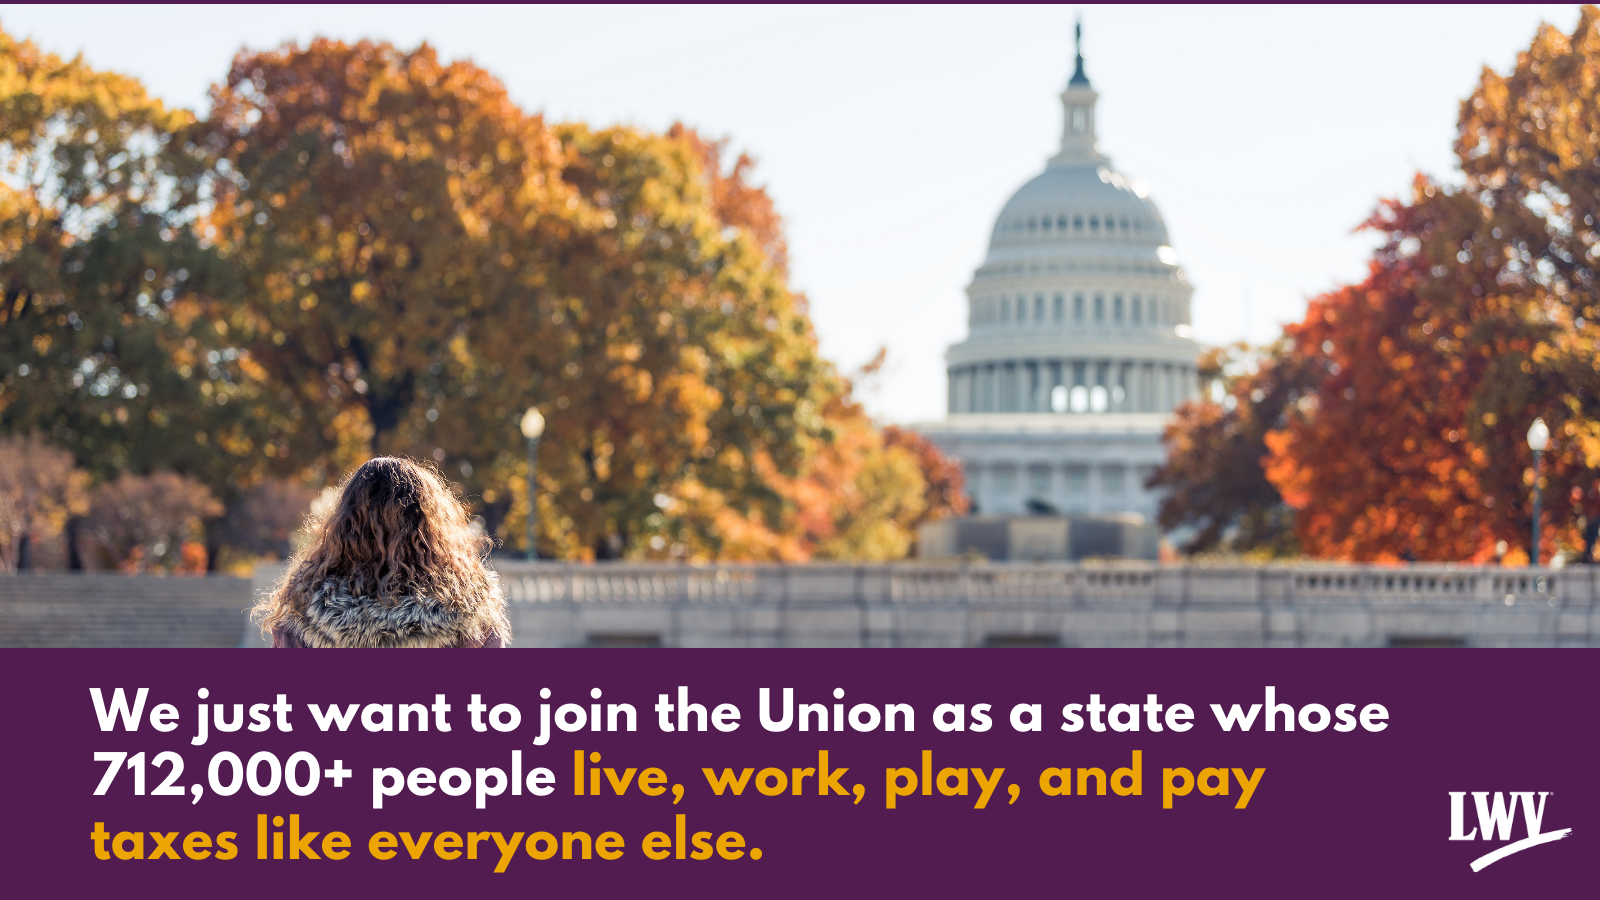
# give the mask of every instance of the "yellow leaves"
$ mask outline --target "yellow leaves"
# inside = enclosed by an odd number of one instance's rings
[[[654,380],[652,374],[647,369],[634,369],[629,372],[623,383],[624,388],[633,401],[641,404],[649,402],[653,397]]]
[[[1586,421],[1577,426],[1570,442],[1571,447],[1575,448],[1585,467],[1592,471],[1600,468],[1600,423],[1592,421]]]
[[[182,127],[190,117],[184,112],[167,110],[160,102],[150,97],[140,82],[124,76],[90,69],[80,58],[67,61],[41,51],[30,41],[19,42],[0,30],[0,98],[5,99],[0,111],[0,139],[13,144],[44,136],[53,123],[66,124],[62,118],[72,114],[82,137],[90,143],[105,142],[114,151],[126,134],[146,128],[167,132]]]
[[[200,226],[243,289],[218,298],[196,289],[172,314],[197,329],[223,323],[230,340],[250,349],[226,377],[207,377],[209,339],[178,353],[212,399],[272,421],[280,432],[207,428],[225,452],[288,459],[326,474],[346,470],[376,451],[434,454],[484,498],[522,502],[523,446],[513,424],[520,411],[536,403],[550,418],[541,453],[540,516],[547,552],[591,558],[613,533],[639,537],[623,552],[706,559],[892,558],[906,552],[915,519],[930,507],[916,457],[903,447],[887,447],[831,366],[819,359],[801,301],[788,290],[774,247],[782,244],[768,198],[746,182],[746,160],[727,173],[680,132],[666,137],[624,128],[551,127],[515,108],[494,78],[466,63],[442,65],[432,50],[316,41],[307,46],[241,55],[215,97],[214,114],[185,136],[240,176],[222,183]],[[531,511],[513,506],[507,525],[516,529]]]

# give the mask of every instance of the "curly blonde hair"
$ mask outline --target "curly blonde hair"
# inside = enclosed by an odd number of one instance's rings
[[[510,632],[496,578],[485,563],[494,541],[472,528],[470,509],[431,465],[400,457],[378,457],[357,468],[340,484],[338,500],[327,513],[306,522],[311,541],[291,559],[286,574],[271,594],[258,601],[252,612],[266,635],[304,613],[314,593],[328,581],[337,581],[353,596],[374,598],[389,608],[412,596],[426,596],[459,613],[487,614],[503,640],[509,640]]]

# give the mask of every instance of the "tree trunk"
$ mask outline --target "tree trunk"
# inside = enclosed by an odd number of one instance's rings
[[[68,519],[65,531],[65,538],[67,546],[67,566],[69,570],[80,571],[84,568],[79,546],[79,533],[82,521],[81,517],[74,516]]]

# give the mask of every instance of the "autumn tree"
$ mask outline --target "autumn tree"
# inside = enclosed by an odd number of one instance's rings
[[[1163,530],[1188,535],[1179,549],[1186,553],[1220,552],[1277,557],[1297,555],[1300,548],[1294,532],[1294,513],[1263,471],[1269,433],[1285,424],[1287,413],[1315,388],[1321,370],[1296,354],[1290,343],[1283,341],[1265,348],[1252,348],[1242,344],[1205,351],[1197,367],[1199,378],[1214,391],[1180,405],[1164,435],[1169,460],[1154,472],[1147,486],[1163,496],[1156,521]]]
[[[185,133],[184,148],[213,201],[196,229],[236,273],[240,290],[217,293],[210,314],[263,379],[258,418],[267,433],[265,453],[324,480],[377,451],[430,456],[466,485],[502,536],[521,539],[526,472],[515,422],[528,405],[540,406],[548,422],[540,458],[541,552],[562,557],[806,558],[813,554],[902,555],[907,524],[926,512],[920,471],[908,456],[892,451],[849,396],[849,384],[819,355],[802,300],[787,289],[781,222],[764,192],[750,183],[747,156],[724,168],[722,147],[680,127],[668,134],[547,124],[510,104],[500,83],[469,63],[442,63],[428,46],[408,53],[385,44],[314,41],[309,47],[241,54],[213,97],[213,115]]]
[[[70,517],[83,515],[88,509],[87,497],[88,475],[76,467],[71,454],[47,443],[35,434],[23,437],[0,437],[0,572],[32,568],[32,557],[39,544],[61,537]]]
[[[166,152],[191,116],[165,108],[132,79],[94,70],[80,60],[63,60],[0,31],[0,293],[0,429],[15,434],[38,432],[72,451],[79,464],[101,479],[125,469],[175,468],[200,473],[214,484],[250,482],[249,458],[241,451],[252,423],[249,416],[220,410],[207,400],[242,378],[235,354],[199,316],[193,298],[221,273],[185,227],[195,199],[174,189],[179,177]]]
[[[384,44],[316,40],[309,47],[241,54],[213,95],[213,113],[187,135],[214,201],[197,230],[225,256],[243,288],[212,306],[212,314],[261,368],[272,387],[266,451],[328,481],[375,452],[411,452],[473,460],[472,434],[507,428],[506,419],[482,416],[473,400],[504,368],[481,353],[476,338],[505,327],[506,311],[537,289],[538,268],[526,265],[559,243],[567,190],[559,180],[560,146],[538,121],[515,108],[499,82],[469,62],[442,63],[428,45],[408,53]],[[447,398],[468,414],[438,424]],[[536,330],[519,332],[520,352],[544,335]]]
[[[575,125],[556,129],[568,154],[561,178],[578,191],[577,226],[552,253],[536,303],[510,312],[506,336],[545,326],[551,336],[524,355],[525,369],[506,368],[507,406],[531,387],[550,424],[541,457],[541,518],[559,555],[636,555],[697,558],[804,559],[814,554],[903,554],[907,540],[880,541],[882,527],[903,530],[904,511],[890,509],[906,487],[915,495],[923,490],[919,474],[898,462],[880,464],[882,441],[851,399],[847,382],[820,355],[802,300],[788,290],[773,235],[753,232],[749,222],[776,224],[775,215],[749,216],[764,198],[721,184],[735,174],[709,169],[706,144],[686,132],[653,136],[622,128],[594,131]],[[508,447],[500,469],[510,476],[520,461]],[[847,519],[860,540],[840,536]]]
[[[709,140],[681,123],[675,123],[667,132],[668,137],[684,141],[699,158],[701,170],[709,181],[711,207],[718,220],[727,226],[745,231],[780,275],[788,275],[788,250],[781,216],[763,187],[750,184],[757,161],[747,153],[740,153],[729,167],[723,163],[729,147],[729,139]]]
[[[1595,247],[1600,244],[1600,107],[1595,86],[1600,80],[1600,12],[1586,6],[1571,36],[1545,25],[1508,76],[1485,69],[1476,92],[1462,105],[1457,149],[1465,184],[1455,187],[1419,177],[1409,198],[1383,203],[1365,226],[1383,235],[1366,280],[1313,299],[1303,321],[1286,328],[1284,356],[1315,377],[1264,435],[1266,478],[1294,510],[1297,540],[1310,555],[1358,560],[1488,560],[1501,544],[1514,548],[1507,559],[1526,559],[1535,473],[1524,435],[1533,418],[1544,417],[1554,434],[1541,474],[1545,514],[1541,558],[1585,543],[1578,521],[1587,518],[1589,542],[1600,529],[1600,419]],[[1195,451],[1211,444],[1193,409],[1179,424],[1171,471],[1189,469],[1191,484],[1226,470],[1222,457]]]
[[[967,494],[961,464],[945,454],[925,436],[913,430],[890,425],[882,428],[883,440],[886,449],[899,449],[909,454],[915,461],[925,484],[924,511],[921,518],[914,525],[966,514],[972,502]]]
[[[282,478],[270,478],[264,480],[234,502],[206,532],[207,553],[218,557],[213,566],[220,570],[247,568],[260,560],[286,560],[293,551],[293,538],[305,525],[318,492],[304,482]]]
[[[124,568],[192,566],[170,555],[198,542],[190,514],[156,509],[163,489],[195,515],[220,516],[213,496],[234,504],[209,532],[215,561],[222,542],[281,545],[284,510],[372,453],[429,456],[463,483],[501,534],[520,536],[526,471],[514,422],[534,404],[548,417],[538,489],[545,554],[566,557],[654,556],[696,559],[890,558],[906,553],[915,523],[953,508],[959,489],[932,448],[878,429],[851,396],[851,383],[820,357],[803,298],[788,290],[782,220],[752,176],[754,161],[679,125],[666,134],[546,123],[511,104],[501,83],[468,62],[442,63],[431,48],[326,41],[238,55],[203,121],[164,108],[132,80],[95,71],[0,39],[0,113],[8,178],[0,180],[0,257],[4,287],[0,427],[48,434],[100,478],[89,526],[106,558]],[[264,532],[242,519],[273,519]]]
[[[1488,461],[1489,476],[1504,496],[1526,497],[1532,486],[1531,458],[1520,436],[1534,416],[1544,416],[1553,433],[1551,450],[1545,454],[1546,558],[1560,546],[1579,545],[1574,526],[1579,515],[1589,520],[1591,541],[1600,512],[1600,370],[1600,274],[1596,270],[1600,231],[1600,93],[1600,9],[1584,5],[1571,35],[1545,24],[1506,76],[1486,68],[1474,93],[1462,106],[1456,150],[1466,180],[1463,192],[1477,200],[1483,226],[1457,249],[1464,257],[1492,269],[1496,287],[1521,323],[1525,339],[1494,358],[1470,425],[1477,439],[1496,446]]]
[[[82,538],[97,550],[105,564],[131,574],[152,571],[201,574],[209,568],[203,539],[203,520],[222,513],[222,506],[196,478],[160,471],[147,477],[125,474],[94,489]]]
[[[1535,338],[1523,327],[1515,300],[1492,288],[1494,276],[1457,257],[1462,240],[1469,242],[1481,218],[1474,199],[1420,180],[1411,204],[1387,203],[1368,225],[1388,232],[1365,282],[1313,299],[1304,320],[1285,330],[1295,356],[1323,373],[1317,388],[1296,404],[1268,442],[1267,474],[1289,504],[1299,510],[1298,531],[1306,550],[1316,556],[1351,559],[1479,560],[1488,558],[1498,540],[1517,537],[1526,521],[1524,492],[1493,477],[1490,461],[1493,454],[1516,456],[1522,435],[1489,432],[1503,447],[1475,439],[1471,423],[1497,358],[1528,349]]]
[[[1290,329],[1299,351],[1337,371],[1317,400],[1276,437],[1268,475],[1302,511],[1300,533],[1314,553],[1351,558],[1487,559],[1499,542],[1525,549],[1531,528],[1532,456],[1523,435],[1534,417],[1545,417],[1555,435],[1542,472],[1545,513],[1543,558],[1581,543],[1577,519],[1600,513],[1594,474],[1600,464],[1597,347],[1594,253],[1600,204],[1600,106],[1593,87],[1600,69],[1596,9],[1585,6],[1572,36],[1545,25],[1508,76],[1485,69],[1478,88],[1462,107],[1457,151],[1466,183],[1460,189],[1419,180],[1409,201],[1385,203],[1368,226],[1386,233],[1368,282],[1315,300],[1304,322]]]

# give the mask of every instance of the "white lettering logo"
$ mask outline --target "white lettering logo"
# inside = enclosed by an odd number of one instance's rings
[[[1491,864],[1522,850],[1568,837],[1573,832],[1571,828],[1548,832],[1540,832],[1546,801],[1551,792],[1537,792],[1537,805],[1534,800],[1536,792],[1494,792],[1491,806],[1489,792],[1472,792],[1479,826],[1465,833],[1465,798],[1468,792],[1448,792],[1450,799],[1450,841],[1468,841],[1477,839],[1480,833],[1483,840],[1493,840],[1510,841],[1517,807],[1520,798],[1527,837],[1507,844],[1472,861],[1470,867],[1476,873]]]

